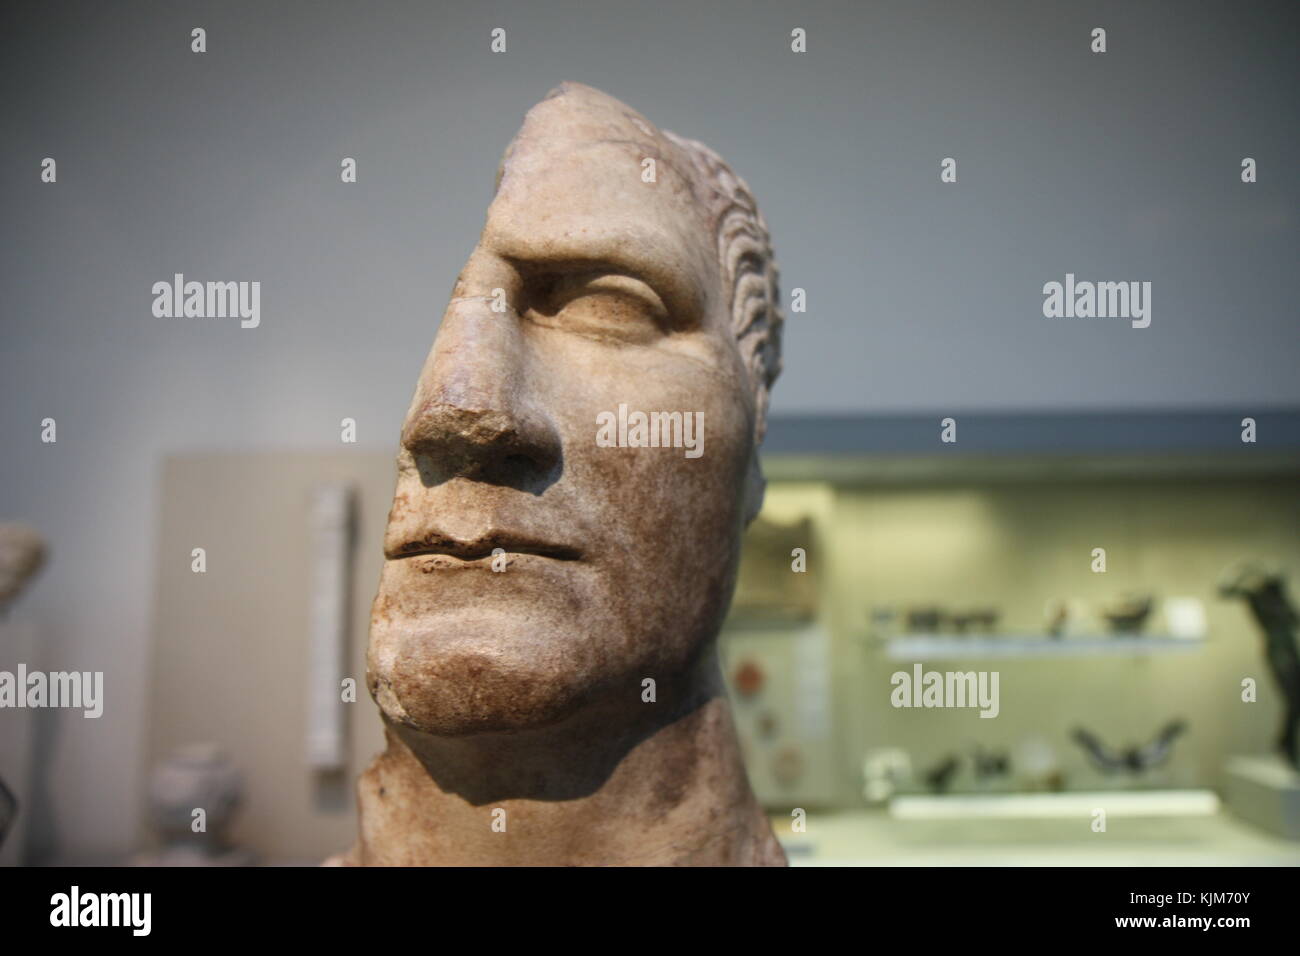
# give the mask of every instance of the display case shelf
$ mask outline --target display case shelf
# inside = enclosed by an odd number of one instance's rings
[[[889,659],[912,661],[977,658],[1054,658],[1100,656],[1145,656],[1153,654],[1196,652],[1205,646],[1204,638],[1177,637],[1168,635],[1104,635],[1081,637],[1053,637],[1049,635],[928,634],[918,633],[880,639]]]

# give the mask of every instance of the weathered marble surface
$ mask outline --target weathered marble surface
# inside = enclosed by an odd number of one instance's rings
[[[44,540],[35,530],[24,524],[13,522],[0,523],[0,613],[4,612],[44,563],[46,550]]]
[[[597,90],[568,82],[532,109],[504,157],[483,234],[459,277],[403,426],[395,495],[384,542],[386,561],[372,613],[367,682],[387,724],[388,749],[359,780],[360,841],[334,864],[785,864],[785,857],[747,784],[714,645],[734,587],[741,533],[762,502],[758,457],[769,392],[780,365],[777,275],[765,225],[745,184],[707,147],[658,130],[638,112]],[[597,423],[622,405],[641,413],[678,412],[701,424],[700,451],[597,441]]]

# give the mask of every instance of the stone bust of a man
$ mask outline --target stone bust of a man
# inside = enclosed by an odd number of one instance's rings
[[[388,746],[359,780],[360,836],[342,862],[364,865],[479,864],[785,864],[784,855],[747,783],[714,645],[733,592],[742,532],[761,505],[763,484],[758,461],[770,387],[780,368],[781,311],[768,232],[746,185],[707,147],[658,130],[635,110],[596,90],[568,82],[532,109],[503,158],[482,237],[460,274],[402,429],[396,490],[384,541],[386,560],[372,614],[366,682],[385,719]]]

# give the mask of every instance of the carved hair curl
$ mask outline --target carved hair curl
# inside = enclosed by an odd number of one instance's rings
[[[773,254],[767,225],[746,182],[734,173],[719,155],[704,144],[664,131],[665,135],[690,158],[701,182],[707,187],[709,212],[716,232],[718,258],[726,285],[731,291],[732,325],[744,362],[751,375],[755,392],[755,442],[763,441],[771,386],[781,371],[781,336],[784,319],[780,304],[778,267]]]

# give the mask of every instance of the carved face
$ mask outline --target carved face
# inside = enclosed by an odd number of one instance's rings
[[[755,396],[731,327],[730,296],[718,264],[715,230],[687,155],[630,108],[590,88],[568,84],[532,110],[507,153],[483,234],[456,285],[403,427],[396,491],[385,538],[386,561],[373,611],[368,664],[370,689],[390,721],[441,736],[540,727],[559,721],[594,702],[640,708],[643,678],[663,684],[682,674],[714,640],[730,599],[744,521],[746,476],[754,453]],[[631,447],[643,436],[636,413],[679,413],[703,434],[667,431],[657,447]],[[621,447],[620,405],[631,429]],[[654,182],[646,182],[646,158],[654,158]]]

